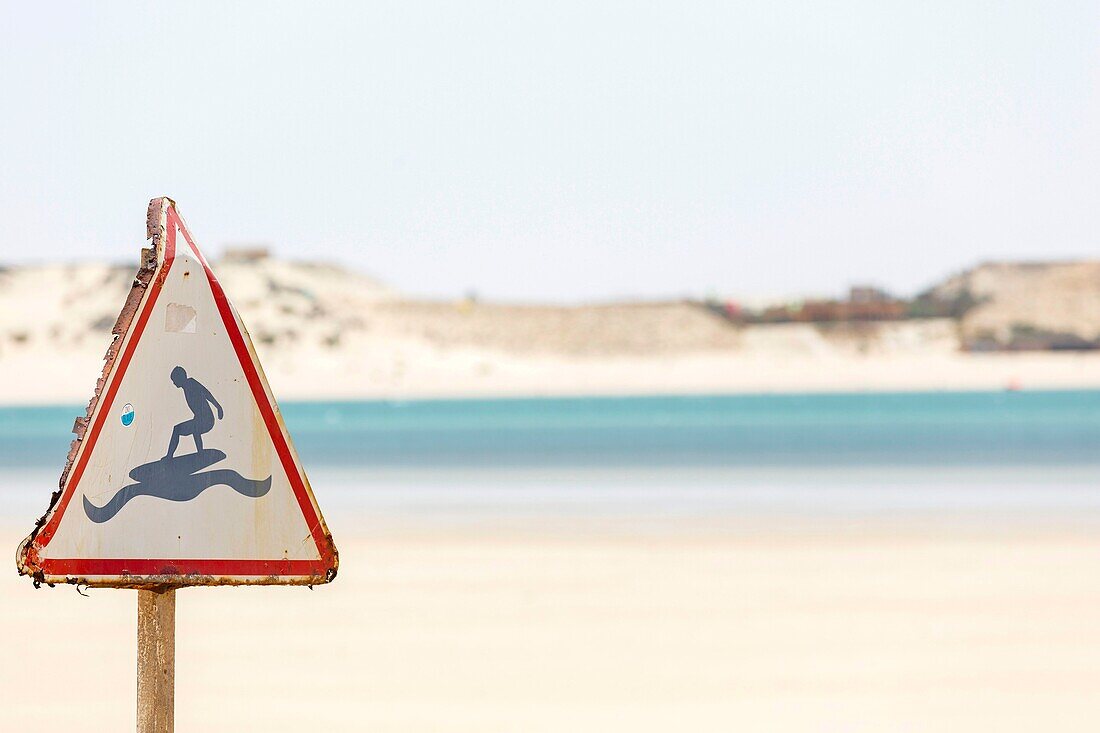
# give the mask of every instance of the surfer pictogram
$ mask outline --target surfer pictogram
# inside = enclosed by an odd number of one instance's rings
[[[93,522],[100,523],[110,520],[133,498],[144,495],[180,502],[190,501],[209,487],[225,485],[245,496],[257,498],[266,494],[271,488],[271,476],[261,480],[249,479],[232,469],[221,469],[199,472],[227,458],[221,450],[203,447],[202,435],[211,431],[215,423],[213,408],[217,408],[217,420],[224,419],[224,410],[207,387],[189,375],[182,366],[176,366],[170,374],[171,382],[184,391],[184,398],[194,417],[174,426],[165,457],[137,466],[128,473],[135,482],[120,489],[105,505],[98,507],[90,502],[86,495],[82,498],[85,512]],[[176,456],[180,438],[189,434],[195,442],[195,453]]]
[[[195,379],[189,377],[183,366],[176,366],[171,373],[170,378],[175,385],[183,390],[186,402],[193,415],[192,419],[176,425],[173,431],[165,458],[172,458],[178,446],[179,440],[183,435],[192,435],[197,453],[203,453],[202,435],[212,429],[215,421],[211,406],[217,407],[219,421],[224,418],[224,410],[207,388]]]

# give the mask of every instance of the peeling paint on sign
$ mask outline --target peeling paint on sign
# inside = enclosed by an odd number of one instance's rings
[[[337,552],[262,371],[246,329],[170,199],[152,200],[146,224],[154,247],[142,251],[142,263],[115,327],[105,366],[84,417],[78,419],[59,490],[52,496],[49,509],[18,549],[17,568],[37,583],[143,588],[238,584],[320,584],[334,579],[338,566]]]

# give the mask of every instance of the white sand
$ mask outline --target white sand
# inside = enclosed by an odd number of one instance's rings
[[[1100,538],[1078,530],[877,525],[732,528],[724,534],[682,531],[643,536],[607,531],[479,531],[426,534],[396,529],[371,538],[342,533],[342,573],[333,585],[316,589],[192,589],[179,592],[177,722],[180,731],[761,731],[1095,731],[1100,670]],[[70,588],[36,590],[10,572],[0,580],[0,612],[5,630],[0,651],[0,708],[4,729],[119,731],[134,728],[134,592],[95,591],[83,599]],[[0,545],[15,547],[18,530],[0,536]]]
[[[365,351],[363,358],[318,350],[292,356],[259,351],[272,389],[281,401],[327,399],[596,395],[945,390],[1056,389],[1100,389],[1100,353],[1007,353],[985,354],[937,353],[863,356],[842,354],[719,353],[591,358],[544,355],[524,356],[459,348],[435,352],[416,344],[396,341]],[[82,404],[89,399],[102,366],[100,351],[63,355],[47,350],[27,349],[0,359],[0,404]]]

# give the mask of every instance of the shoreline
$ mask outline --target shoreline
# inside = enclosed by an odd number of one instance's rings
[[[276,400],[281,405],[303,405],[357,403],[380,404],[555,401],[581,400],[702,399],[838,396],[944,395],[955,394],[1024,394],[1100,392],[1100,383],[1077,386],[1056,386],[1012,389],[1006,388],[978,388],[960,387],[896,389],[810,389],[739,391],[718,391],[599,392],[521,393],[465,393],[369,394],[340,396],[292,397]],[[0,400],[0,409],[69,408],[84,409],[87,399],[78,399],[40,401]]]
[[[375,354],[373,359],[300,357],[289,361],[283,354],[260,354],[274,395],[282,402],[377,401],[611,397],[948,392],[1058,391],[1100,389],[1100,352],[1063,353],[1039,352],[983,354],[954,353],[919,356],[796,356],[786,359],[721,351],[673,356],[610,358],[519,357],[502,354],[421,354],[414,360],[403,354]],[[90,399],[102,367],[102,356],[40,352],[0,360],[0,407],[84,404]]]

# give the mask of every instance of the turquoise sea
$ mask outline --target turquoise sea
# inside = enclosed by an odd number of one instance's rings
[[[754,513],[858,515],[884,512],[1013,513],[1024,518],[1045,513],[1100,514],[1100,391],[922,393],[326,402],[282,404],[285,419],[323,507],[330,513],[362,511],[411,517],[461,513],[637,514],[650,517]],[[5,518],[34,518],[44,508],[64,461],[73,420],[83,409],[75,406],[0,408],[0,510]]]

